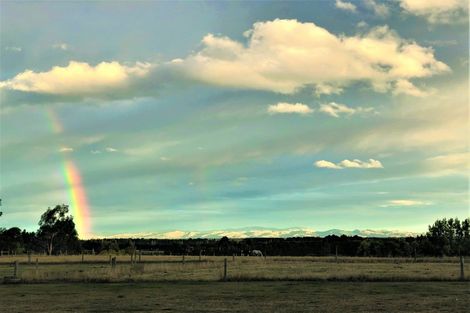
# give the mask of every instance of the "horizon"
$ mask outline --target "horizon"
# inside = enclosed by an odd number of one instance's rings
[[[0,14],[0,206],[0,228],[16,226],[30,231],[37,230],[40,216],[49,207],[64,203],[70,207],[80,238],[151,232],[186,231],[190,232],[227,231],[258,227],[273,230],[300,228],[315,230],[374,230],[422,233],[437,219],[457,217],[462,220],[470,216],[469,204],[469,37],[468,8],[460,6],[424,11],[406,5],[404,1],[301,1],[291,5],[285,2],[175,2],[41,2],[3,2]]]

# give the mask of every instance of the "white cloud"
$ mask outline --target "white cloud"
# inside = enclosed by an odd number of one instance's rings
[[[339,104],[334,102],[332,102],[325,104],[321,104],[320,107],[319,111],[334,117],[338,117],[343,114],[351,115],[357,113],[366,113],[375,112],[373,108],[371,107],[364,108],[362,107],[357,107],[355,108],[349,107],[343,104]]]
[[[337,8],[348,11],[352,12],[356,12],[356,8],[357,9],[355,5],[349,2],[338,0],[336,0],[335,4],[336,8]]]
[[[373,130],[356,132],[354,136],[349,136],[348,143],[345,143],[345,149],[358,149],[363,152],[378,154],[397,150],[408,151],[416,149],[429,149],[435,153],[443,155],[468,150],[469,129],[469,106],[468,79],[459,82],[447,84],[441,87],[438,92],[433,93],[432,97],[422,98],[404,98],[395,105],[381,108],[381,114],[387,117],[383,124],[376,126]]]
[[[373,11],[375,15],[382,17],[387,17],[389,14],[389,9],[386,4],[382,3],[381,4],[376,2],[374,1],[376,0],[364,0],[364,5],[369,9]]]
[[[304,87],[317,87],[317,93],[338,93],[340,89],[355,81],[365,81],[370,83],[378,91],[385,92],[393,89],[394,81],[428,77],[441,73],[451,71],[447,65],[435,59],[433,50],[419,45],[414,41],[402,39],[386,26],[373,28],[369,32],[351,36],[336,36],[327,30],[312,23],[303,23],[296,20],[277,20],[255,23],[252,29],[245,33],[248,41],[246,45],[228,38],[209,34],[202,41],[202,49],[186,58],[171,63],[171,66],[183,76],[210,84],[228,87],[267,90],[291,95]]]
[[[337,169],[341,169],[343,168],[331,162],[324,160],[320,160],[315,162],[315,166],[319,168],[324,168]]]
[[[314,111],[309,106],[301,103],[297,103],[293,104],[280,102],[281,103],[279,103],[275,105],[270,105],[268,108],[268,112],[274,114],[284,113],[288,113],[307,114],[311,113]]]
[[[367,161],[363,161],[356,159],[355,159],[351,161],[346,159],[336,164],[332,162],[324,160],[320,160],[315,162],[315,166],[321,168],[340,169],[351,168],[372,169],[376,169],[383,168],[383,166],[381,162],[377,160],[371,159]]]
[[[446,154],[428,158],[424,162],[425,166],[427,167],[428,171],[441,175],[454,174],[461,173],[463,176],[470,172],[470,152],[466,152],[454,153]]]
[[[114,148],[110,147],[106,147],[105,150],[108,152],[112,153],[113,152],[117,152],[118,150]]]
[[[69,147],[61,147],[59,150],[59,152],[73,152],[74,150],[73,148]]]
[[[400,0],[400,6],[408,13],[426,18],[429,23],[441,23],[445,24],[449,23],[458,22],[465,20],[465,17],[468,11],[468,0]]]
[[[356,159],[355,159],[351,161],[346,159],[340,162],[339,165],[340,166],[344,168],[361,168],[368,169],[379,168],[383,168],[383,166],[381,162],[377,160],[371,159],[367,161],[363,161]]]
[[[85,94],[93,94],[113,89],[125,87],[129,83],[132,78],[141,77],[148,73],[151,65],[144,63],[137,63],[133,66],[122,65],[117,62],[102,62],[94,66],[81,62],[71,61],[68,65],[64,67],[56,66],[46,72],[34,72],[30,70],[25,71],[8,80],[0,82],[0,88],[29,92],[64,95]]]
[[[356,25],[357,28],[367,28],[369,26],[368,23],[362,20],[363,21],[358,22]]]
[[[57,49],[65,51],[69,49],[69,48],[68,44],[64,43],[56,43],[51,46],[55,49]]]
[[[4,48],[7,51],[17,52],[21,52],[22,50],[22,48],[21,47],[13,46],[8,46]]]
[[[413,96],[418,97],[425,97],[429,95],[434,91],[430,90],[424,90],[420,89],[414,85],[414,84],[407,80],[403,79],[400,79],[395,82],[395,88],[393,88],[393,94],[397,95],[400,94],[404,94]]]
[[[160,64],[136,63],[132,65],[124,64],[114,61],[91,65],[85,62],[71,61],[67,66],[56,66],[45,72],[37,72],[26,70],[7,80],[0,82],[0,88],[4,89],[72,97],[124,97],[153,95],[159,84],[190,80],[225,87],[264,90],[291,95],[303,88],[314,88],[317,95],[342,93],[343,88],[354,82],[367,82],[378,92],[393,91],[398,82],[410,82],[410,80],[429,77],[450,71],[448,66],[434,57],[434,52],[431,48],[423,47],[411,40],[403,39],[386,26],[372,28],[367,33],[361,32],[353,36],[336,35],[312,23],[303,23],[296,20],[277,20],[258,22],[248,31],[243,34],[248,38],[246,43],[238,42],[227,37],[208,34],[202,40],[201,48],[187,57]]]
[[[162,156],[160,158],[161,161],[169,161],[170,159],[168,157]]]
[[[343,92],[343,88],[331,84],[321,83],[317,83],[315,87],[315,95],[318,97],[323,94],[329,95],[334,94],[340,94]]]
[[[433,204],[430,202],[428,202],[416,200],[410,200],[400,199],[398,200],[391,200],[386,203],[388,204],[381,205],[382,207],[399,206],[420,206]]]
[[[90,150],[91,154],[99,154],[103,153],[99,150],[91,150],[91,152]]]

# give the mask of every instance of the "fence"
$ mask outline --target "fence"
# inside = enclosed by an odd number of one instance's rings
[[[287,257],[262,257],[234,256],[230,257],[186,256],[148,256],[135,252],[129,255],[116,255],[98,256],[94,255],[60,256],[53,257],[38,255],[29,255],[13,260],[11,256],[0,262],[0,278],[5,277],[4,282],[90,281],[114,282],[125,281],[178,281],[195,280],[210,281],[219,280],[223,281],[238,280],[354,280],[377,281],[407,281],[470,280],[464,274],[470,270],[469,265],[464,263],[464,258],[443,260],[439,259],[403,259],[371,260],[367,258],[344,258],[336,256],[331,258]]]

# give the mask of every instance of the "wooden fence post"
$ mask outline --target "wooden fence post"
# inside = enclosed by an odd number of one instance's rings
[[[183,253],[182,258],[182,263],[185,264],[185,256]]]
[[[233,254],[232,256],[232,260],[234,263],[235,259],[235,254]]]
[[[336,244],[335,249],[335,262],[338,263],[338,248]]]
[[[139,263],[141,263],[142,254],[142,250],[139,250]]]
[[[112,265],[112,257],[113,256],[109,255],[109,264]]]
[[[31,264],[31,251],[28,251],[28,264]]]
[[[17,278],[18,274],[19,266],[19,262],[16,260],[14,263],[14,278]]]
[[[465,280],[464,267],[464,258],[462,254],[460,254],[460,280],[463,281]]]
[[[224,258],[224,273],[223,280],[226,281],[227,281],[227,258]]]
[[[35,267],[37,273],[38,270],[38,258],[36,258],[36,266]]]
[[[201,251],[200,249],[199,254],[199,262],[201,262],[202,249]]]
[[[81,258],[81,263],[84,263],[84,254],[82,251]]]
[[[111,266],[114,272],[114,270],[116,266],[116,262],[117,264],[116,259],[116,257],[112,257],[111,262]]]

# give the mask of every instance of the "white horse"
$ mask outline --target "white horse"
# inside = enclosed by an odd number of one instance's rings
[[[263,253],[259,250],[252,250],[250,253],[251,256],[258,256],[262,257],[263,255]]]

